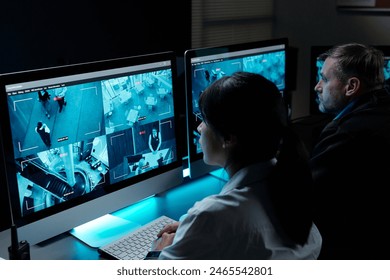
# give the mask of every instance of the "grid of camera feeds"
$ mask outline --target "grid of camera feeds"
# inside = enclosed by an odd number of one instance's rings
[[[238,71],[245,71],[260,74],[271,81],[274,82],[281,91],[285,89],[285,66],[286,58],[285,49],[278,51],[266,52],[257,54],[234,57],[230,57],[223,59],[211,59],[207,61],[195,62],[191,64],[192,71],[191,75],[192,79],[192,105],[193,121],[196,125],[193,125],[193,137],[192,142],[196,147],[196,152],[201,153],[202,151],[198,141],[200,136],[196,129],[196,128],[202,121],[199,111],[198,100],[201,93],[207,86],[216,80],[226,75],[230,75]]]
[[[80,197],[101,191],[105,188],[115,187],[115,183],[124,181],[165,165],[177,160],[174,115],[174,104],[172,92],[172,71],[169,66],[161,69],[86,79],[60,82],[18,90],[8,90],[8,106],[14,150],[14,156],[21,216],[25,216]]]

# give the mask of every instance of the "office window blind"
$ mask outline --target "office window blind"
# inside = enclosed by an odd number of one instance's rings
[[[192,40],[191,44],[193,48],[247,42],[272,38],[274,10],[274,0],[192,0]]]

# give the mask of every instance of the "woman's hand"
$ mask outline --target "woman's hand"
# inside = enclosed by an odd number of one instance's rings
[[[173,238],[174,240],[175,233],[170,233],[164,232],[159,238],[155,240],[152,246],[152,250],[159,251],[160,251],[167,246],[171,245],[173,242]]]
[[[179,222],[175,222],[164,226],[164,227],[157,235],[158,238],[155,240],[152,246],[152,250],[160,251],[167,246],[171,245],[173,241],[175,234],[176,231],[179,225]]]
[[[162,230],[159,231],[161,232],[158,232],[157,236],[158,238],[162,237],[163,233],[175,233],[179,225],[179,222],[175,222],[164,226]]]

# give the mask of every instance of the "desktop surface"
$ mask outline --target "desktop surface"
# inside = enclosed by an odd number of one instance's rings
[[[191,208],[195,202],[200,200],[209,195],[219,193],[226,181],[210,174],[192,180],[188,179],[182,184],[158,195],[146,199],[115,212],[111,214],[116,217],[142,225],[151,221],[162,215],[165,215],[177,220]],[[30,247],[31,260],[69,259],[70,260],[93,260],[106,259],[98,253],[97,249],[88,245],[75,237],[69,231],[61,234]],[[8,260],[8,255],[3,255],[5,250],[1,249],[0,256]],[[5,247],[11,244],[4,244],[0,247]]]

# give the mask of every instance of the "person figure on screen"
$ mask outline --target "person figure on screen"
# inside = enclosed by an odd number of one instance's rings
[[[145,157],[142,157],[137,164],[137,169],[136,167],[135,174],[137,175],[145,172],[146,168],[150,167],[148,162],[147,163]]]
[[[385,88],[389,91],[390,91],[390,60],[386,60],[385,62],[384,69]]]
[[[199,107],[203,121],[198,127],[204,162],[208,164],[223,167],[229,176],[229,180],[219,194],[209,196],[194,204],[181,221],[165,226],[158,234],[158,238],[152,247],[154,255],[160,251],[158,259],[317,259],[320,252],[322,239],[312,219],[312,210],[314,199],[312,195],[312,183],[307,151],[301,141],[288,125],[288,114],[284,101],[275,84],[258,74],[246,72],[237,72],[232,75],[222,77],[206,88],[199,98]],[[251,132],[255,127],[259,132],[261,137],[254,137]]]
[[[160,149],[161,145],[161,140],[162,142],[161,136],[161,132],[155,127],[152,128],[152,132],[149,136],[148,140],[148,144],[150,149],[153,154],[156,154],[159,149]]]
[[[349,43],[335,46],[320,56],[324,63],[319,80],[314,89],[317,93],[317,102],[320,111],[334,117],[321,132],[311,153],[310,162],[316,191],[316,210],[315,221],[323,237],[323,246],[319,259],[390,259],[390,229],[383,224],[389,219],[390,207],[387,192],[389,183],[390,161],[390,96],[384,87],[384,58],[382,52],[370,46],[357,43]]]
[[[51,139],[50,130],[46,124],[41,121],[39,121],[36,126],[35,130],[40,136],[45,145],[49,148],[51,147]]]
[[[63,109],[64,105],[65,107],[67,103],[65,100],[66,93],[67,91],[67,87],[61,87],[63,88],[59,88],[55,89],[55,99],[57,102],[59,106],[59,113],[61,113]]]
[[[45,90],[41,90],[43,91],[38,91],[38,99],[40,103],[41,101],[42,106],[42,110],[43,109],[46,116],[50,119],[50,94]]]

